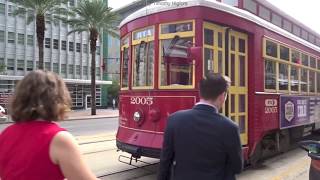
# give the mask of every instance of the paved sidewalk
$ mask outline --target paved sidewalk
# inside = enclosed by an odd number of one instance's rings
[[[73,110],[71,111],[67,114],[68,118],[64,120],[79,120],[88,119],[103,118],[119,117],[119,113],[118,109],[112,110],[114,109],[97,109],[96,111],[96,115],[91,115],[91,109],[87,109],[89,110]]]

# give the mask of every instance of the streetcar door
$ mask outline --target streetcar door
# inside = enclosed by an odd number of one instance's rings
[[[229,35],[228,52],[228,58],[229,60],[226,65],[227,65],[228,73],[227,73],[231,80],[231,85],[229,90],[228,99],[228,103],[227,108],[228,112],[226,112],[229,117],[239,125],[240,134],[242,143],[244,145],[248,143],[248,82],[247,76],[248,58],[248,35],[230,29],[225,33]]]

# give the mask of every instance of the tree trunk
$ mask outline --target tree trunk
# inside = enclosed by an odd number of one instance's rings
[[[37,15],[36,18],[36,25],[37,39],[39,50],[39,69],[44,69],[44,62],[43,57],[44,55],[43,50],[44,46],[43,45],[44,41],[45,29],[45,19],[44,15]]]
[[[92,59],[91,60],[91,115],[96,115],[96,67],[96,58],[95,60],[96,54],[96,44],[98,36],[98,31],[95,29],[91,29],[90,32],[90,47]]]

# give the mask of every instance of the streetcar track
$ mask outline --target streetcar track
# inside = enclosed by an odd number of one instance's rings
[[[117,150],[117,148],[113,148],[111,149],[107,149],[96,151],[91,152],[87,152],[83,153],[83,155],[87,155],[92,154],[104,152],[115,150]]]
[[[102,178],[114,175],[128,172],[133,171],[138,169],[142,169],[148,172],[149,172],[147,175],[153,174],[157,172],[156,171],[148,170],[144,168],[148,167],[158,164],[159,162],[155,163],[153,163],[146,165],[141,166],[139,167],[135,167],[123,170],[122,170],[115,172],[108,173],[97,176],[97,178]],[[133,177],[135,179],[140,177],[134,177]],[[146,176],[146,175],[146,174],[142,176],[141,177]]]
[[[93,144],[97,143],[106,142],[115,141],[117,139],[110,139],[106,140],[102,140],[96,141],[82,142],[78,144],[80,145],[82,145]]]

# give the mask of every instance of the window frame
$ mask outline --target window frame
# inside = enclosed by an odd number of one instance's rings
[[[181,38],[191,38],[193,39],[193,43],[195,43],[195,20],[193,19],[190,20],[176,21],[165,23],[159,24],[159,47],[158,52],[159,50],[158,57],[159,61],[158,62],[158,85],[159,89],[194,89],[195,87],[195,76],[196,78],[195,72],[196,74],[195,67],[195,60],[192,61],[192,85],[165,85],[167,86],[161,85],[161,65],[162,59],[161,55],[162,51],[162,45],[161,40],[171,39],[175,37],[177,35]],[[161,26],[164,25],[173,24],[188,23],[186,22],[191,22],[193,27],[192,26],[192,31],[180,32],[164,34],[162,34],[162,30]]]
[[[136,30],[132,32],[132,37],[130,38],[132,41],[130,48],[132,53],[131,54],[131,76],[131,89],[135,90],[144,89],[154,89],[155,87],[155,76],[153,76],[152,81],[152,86],[134,86],[134,71],[133,71],[135,64],[134,59],[135,61],[135,56],[134,47],[137,45],[141,44],[141,42],[143,42],[148,43],[153,41],[154,43],[154,55],[155,55],[155,26],[153,25],[154,26],[149,26],[139,29]],[[147,29],[152,29],[153,31],[153,32],[152,36],[148,36],[138,39],[134,39],[134,35],[135,33],[140,32]],[[155,60],[156,59],[155,56],[154,57],[153,71],[155,75],[155,65],[156,61]],[[148,50],[147,50],[147,52],[150,51]],[[147,54],[148,57],[148,53]]]
[[[121,39],[121,44],[120,42],[121,48],[120,46],[121,50],[120,51],[121,57],[120,68],[121,66],[120,83],[120,90],[128,90],[130,85],[129,83],[130,81],[130,71],[131,73],[130,66],[132,57],[130,56],[131,54],[130,42],[129,42],[131,38],[131,34],[128,34]],[[129,57],[128,64],[128,68],[127,87],[123,87],[123,66],[124,56],[124,52],[125,48],[128,48]]]

